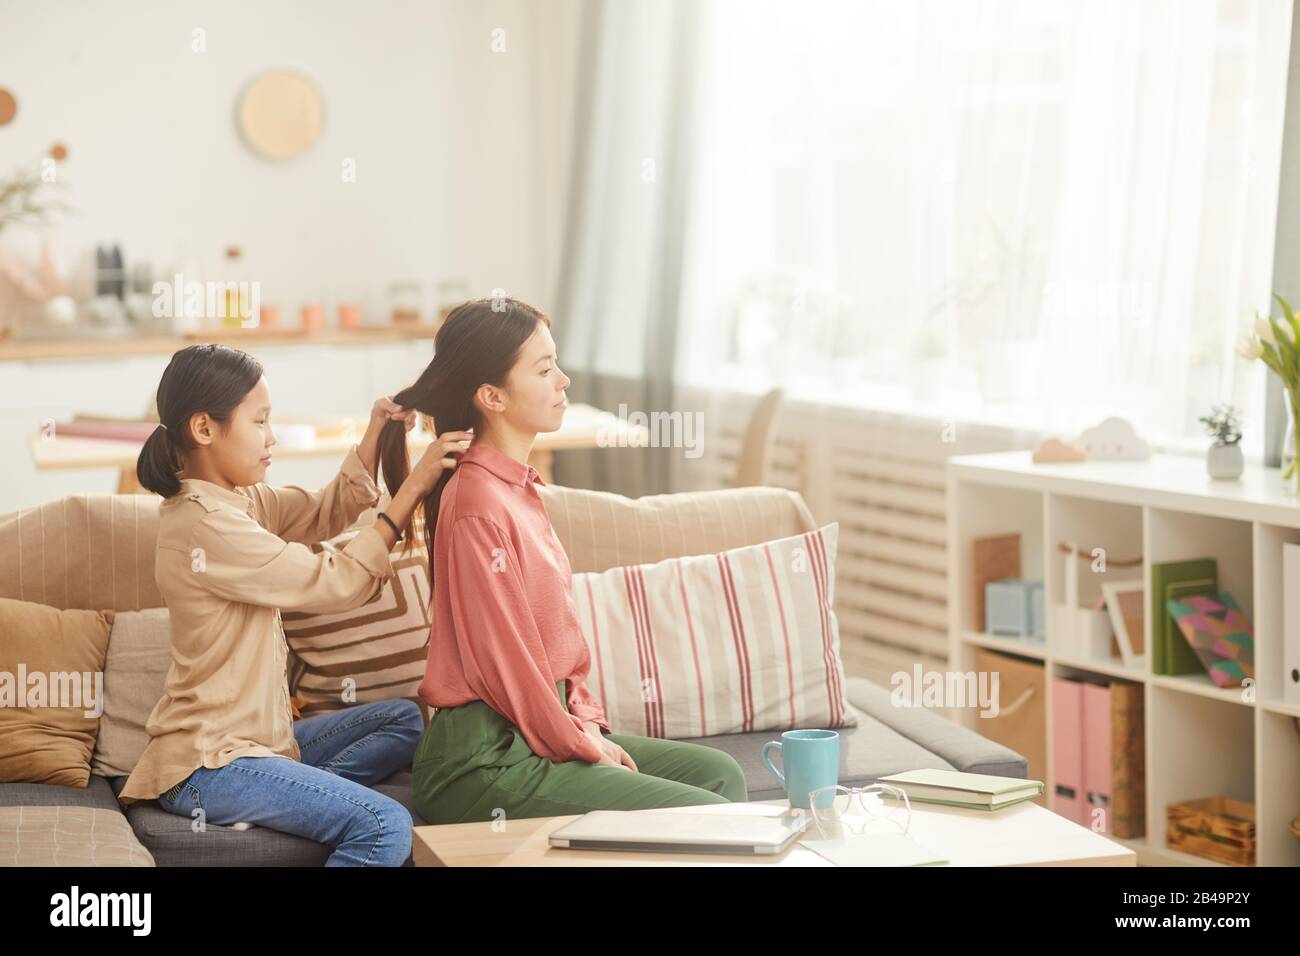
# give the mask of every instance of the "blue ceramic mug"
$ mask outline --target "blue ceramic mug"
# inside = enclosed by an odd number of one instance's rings
[[[791,807],[809,809],[810,793],[820,788],[837,785],[840,759],[840,740],[837,732],[827,730],[807,729],[783,732],[781,742],[769,741],[763,746],[762,757],[765,766],[785,788]],[[774,749],[780,753],[784,774],[778,771],[771,761],[770,754]]]

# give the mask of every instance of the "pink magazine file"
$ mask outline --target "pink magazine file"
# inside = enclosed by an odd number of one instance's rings
[[[1099,808],[1104,811],[1097,819],[1102,828],[1098,832],[1110,833],[1112,829],[1110,822],[1111,772],[1111,723],[1110,690],[1107,685],[1084,684],[1082,688],[1083,712],[1083,792],[1080,823],[1092,829],[1095,811]]]
[[[1070,820],[1081,823],[1086,819],[1083,793],[1082,736],[1082,686],[1077,682],[1062,678],[1053,678],[1053,783],[1051,805],[1054,812]]]

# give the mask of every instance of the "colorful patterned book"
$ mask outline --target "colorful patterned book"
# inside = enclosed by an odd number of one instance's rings
[[[1239,687],[1245,678],[1253,678],[1253,630],[1250,620],[1228,593],[1190,595],[1168,601],[1169,612],[1176,621],[1179,629],[1215,684],[1220,687]]]

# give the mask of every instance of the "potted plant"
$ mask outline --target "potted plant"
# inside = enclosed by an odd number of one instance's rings
[[[1240,355],[1251,360],[1260,359],[1280,378],[1285,390],[1289,422],[1282,450],[1282,478],[1284,490],[1292,495],[1300,495],[1300,472],[1297,468],[1297,443],[1300,439],[1296,429],[1297,418],[1300,414],[1300,349],[1296,346],[1300,336],[1300,323],[1286,300],[1275,294],[1274,298],[1280,303],[1284,312],[1284,318],[1257,318],[1252,332],[1247,334],[1239,349]]]
[[[1207,433],[1216,440],[1207,451],[1207,469],[1212,479],[1234,479],[1239,477],[1244,469],[1244,461],[1239,443],[1241,436],[1239,411],[1230,404],[1215,405],[1212,414],[1200,417],[1199,421],[1206,426]]]
[[[51,224],[54,214],[71,211],[66,203],[54,197],[54,193],[65,188],[64,184],[53,175],[49,161],[63,161],[67,155],[67,149],[61,144],[54,144],[42,162],[18,169],[10,178],[0,178],[0,232],[9,226],[25,223],[41,226]]]
[[[11,251],[0,249],[0,339],[10,334],[16,326],[18,312],[39,305],[46,316],[60,322],[70,322],[75,315],[75,303],[67,296],[65,286],[47,244],[42,247],[43,260],[39,273],[20,261]],[[18,225],[47,227],[58,213],[69,212],[69,207],[60,197],[66,188],[64,183],[57,179],[56,167],[50,164],[66,159],[67,149],[56,142],[40,162],[17,170],[12,176],[0,177],[0,234]]]

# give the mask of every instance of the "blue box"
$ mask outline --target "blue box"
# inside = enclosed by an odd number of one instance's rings
[[[1038,579],[1001,579],[986,583],[985,600],[986,617],[985,628],[987,634],[1033,638],[1042,638],[1045,634],[1045,615],[1043,583]]]
[[[1038,639],[1045,639],[1045,594],[1043,582],[1039,580],[1030,580],[1031,595],[1030,614],[1031,627],[1030,635]]]

